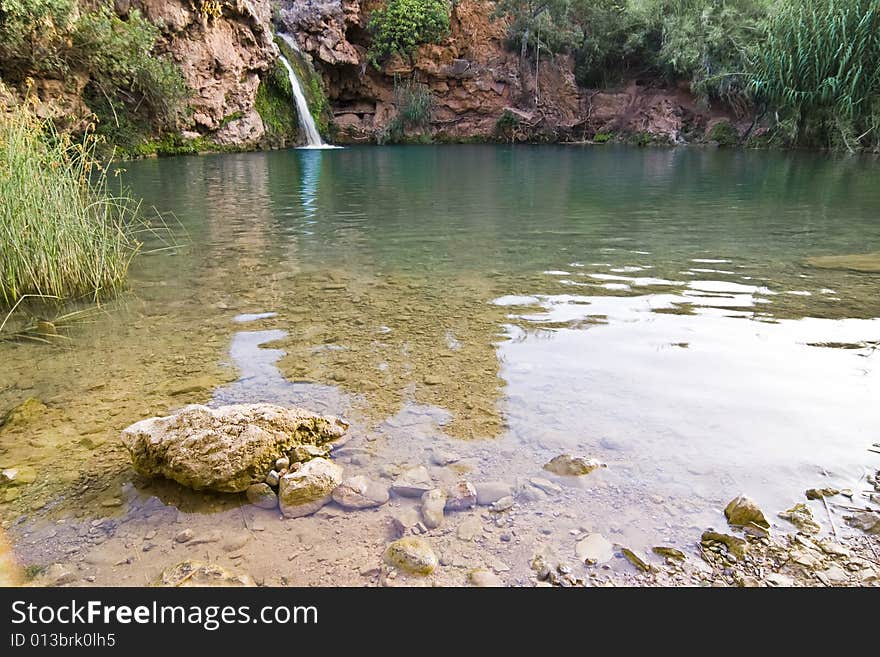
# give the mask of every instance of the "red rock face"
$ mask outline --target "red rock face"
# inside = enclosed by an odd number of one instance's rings
[[[394,78],[414,78],[430,87],[434,99],[430,133],[437,139],[495,138],[497,121],[507,109],[517,117],[519,125],[509,138],[537,140],[587,139],[597,132],[649,133],[673,142],[681,140],[682,129],[694,123],[704,126],[712,118],[699,112],[693,98],[686,90],[653,88],[632,83],[618,90],[600,91],[577,88],[572,57],[564,55],[543,59],[536,69],[535,62],[505,48],[506,20],[490,18],[495,4],[489,0],[461,0],[452,7],[450,36],[439,44],[422,45],[410,58],[394,56],[379,71],[366,62],[369,37],[366,28],[370,11],[381,3],[374,0],[320,0],[306,4],[296,2],[280,11],[284,22],[296,36],[303,50],[310,54],[324,79],[336,121],[338,141],[372,141],[398,112],[394,104]]]

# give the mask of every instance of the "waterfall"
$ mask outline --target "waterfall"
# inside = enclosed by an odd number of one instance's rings
[[[300,127],[306,138],[306,148],[327,148],[322,139],[311,114],[299,80],[294,69],[287,58],[282,53],[279,58],[287,70],[293,94]],[[295,40],[290,34],[278,33],[279,37],[296,52],[300,52]]]

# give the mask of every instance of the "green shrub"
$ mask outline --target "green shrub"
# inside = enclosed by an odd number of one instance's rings
[[[817,0],[807,3],[797,0],[779,0],[777,11],[771,16],[767,42],[755,45],[755,68],[750,87],[759,101],[777,110],[781,118],[781,128],[787,128],[792,141],[833,146],[838,137],[848,149],[866,137],[880,144],[880,106],[880,5],[874,0]]]
[[[80,143],[55,131],[51,123],[39,120],[25,104],[10,112],[0,113],[0,271],[0,305],[13,306],[28,294],[62,299],[86,296],[97,298],[112,294],[124,285],[129,264],[140,246],[133,234],[133,221],[138,215],[138,206],[128,196],[111,194],[105,172],[94,158],[95,138],[88,134]]]
[[[377,68],[388,57],[394,54],[409,56],[420,44],[440,42],[450,31],[450,6],[448,0],[389,0],[385,6],[372,11],[367,28],[373,36],[368,51],[368,59]]]
[[[738,145],[740,138],[737,129],[729,121],[723,120],[714,124],[705,137],[709,141],[715,142],[721,147],[732,147]]]
[[[425,136],[424,132],[429,128],[433,106],[433,97],[428,86],[413,79],[409,79],[402,82],[396,77],[394,91],[397,114],[377,137],[378,143],[399,142],[404,140],[408,130],[420,130],[422,134],[415,140],[423,142],[429,141]]]
[[[505,109],[496,121],[494,131],[496,138],[511,142],[515,141],[516,131],[520,123],[519,117],[509,109]]]
[[[602,144],[609,142],[612,139],[613,135],[612,133],[597,133],[593,136],[592,141],[593,143]]]

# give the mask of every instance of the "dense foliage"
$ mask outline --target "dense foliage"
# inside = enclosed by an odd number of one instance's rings
[[[880,119],[880,4],[871,0],[500,0],[495,14],[508,16],[510,46],[535,59],[543,53],[570,52],[574,57],[578,82],[583,86],[600,87],[638,76],[652,76],[673,82],[686,81],[704,102],[719,103],[739,113],[766,111],[779,118],[777,134],[790,142],[827,146],[880,144],[875,127]]]
[[[381,133],[376,136],[379,143],[400,142],[410,140],[424,140],[424,132],[429,127],[433,106],[433,97],[429,88],[424,84],[414,79],[401,80],[395,76],[394,101],[397,113]],[[419,135],[414,138],[407,136],[414,133]]]
[[[132,9],[124,19],[115,13],[111,3],[100,4],[89,11],[78,9],[74,0],[0,0],[0,68],[7,79],[13,82],[31,76],[57,77],[63,79],[72,73],[85,73],[98,94],[104,97],[110,115],[118,126],[119,120],[117,110],[131,112],[136,108],[145,108],[158,128],[173,127],[185,104],[188,92],[179,69],[167,58],[154,55],[153,51],[159,32],[139,11]]]
[[[450,5],[448,0],[389,0],[385,6],[373,10],[370,16],[368,28],[372,35],[368,57],[375,67],[392,54],[408,56],[421,44],[437,42],[444,38],[450,31]]]
[[[880,143],[880,4],[875,0],[817,0],[806,2],[784,1],[770,19],[766,42],[757,49],[751,87],[757,99],[778,111],[792,138],[833,145],[839,140],[848,149],[865,139],[869,143]]]
[[[56,132],[50,122],[39,119],[25,103],[11,112],[0,112],[0,274],[0,307],[11,307],[29,295],[58,299],[85,296],[102,297],[114,292],[123,285],[131,259],[139,247],[132,230],[138,207],[127,196],[111,194],[105,174],[94,156],[95,137],[87,135],[77,143],[67,135]]]

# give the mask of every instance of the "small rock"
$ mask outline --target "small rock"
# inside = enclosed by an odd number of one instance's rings
[[[846,557],[851,556],[851,551],[847,548],[831,540],[819,541],[819,548],[828,555]]]
[[[442,524],[444,517],[444,510],[447,500],[446,493],[439,489],[434,489],[423,494],[421,500],[422,504],[421,509],[421,513],[425,526],[429,529],[434,529]]]
[[[513,496],[506,496],[490,504],[490,510],[494,512],[499,513],[510,509],[514,506],[515,502]]]
[[[278,486],[280,481],[280,472],[273,469],[267,475],[265,481],[266,484],[274,488]]]
[[[480,569],[469,572],[468,578],[471,584],[475,587],[486,588],[501,587],[505,586],[503,582],[495,573],[485,569]]]
[[[279,471],[289,469],[290,465],[290,459],[287,457],[281,457],[275,460],[275,470]]]
[[[789,577],[780,573],[771,573],[765,576],[765,580],[770,584],[777,587],[791,587],[794,585],[794,581]]]
[[[434,484],[427,469],[423,466],[419,466],[405,471],[393,482],[391,489],[395,494],[405,497],[414,497],[419,498],[426,492],[434,488]]]
[[[305,463],[299,470],[286,474],[281,478],[279,486],[279,504],[282,514],[288,518],[294,518],[312,514],[331,501],[333,491],[342,481],[343,469],[338,465],[327,459],[319,458],[314,458]]]
[[[825,488],[814,488],[806,490],[805,495],[808,500],[815,500],[827,497],[831,497],[840,494],[840,490],[833,488],[827,487]]]
[[[342,482],[332,493],[333,500],[342,507],[349,509],[361,509],[381,506],[389,501],[389,492],[387,487],[362,475],[358,475],[349,478]]]
[[[606,467],[603,463],[591,458],[576,457],[566,454],[562,454],[554,458],[543,466],[544,469],[555,474],[563,476],[580,476],[588,474],[599,468]]]
[[[267,509],[275,509],[278,505],[278,498],[272,487],[265,483],[258,483],[250,486],[246,489],[246,498],[252,504],[260,508]]]
[[[644,572],[650,572],[656,569],[646,561],[636,552],[626,547],[621,547],[621,551],[625,558],[638,569]]]
[[[174,537],[174,541],[178,543],[185,543],[193,539],[195,535],[194,530],[187,528],[176,533]]]
[[[719,533],[712,530],[706,530],[701,537],[701,546],[707,549],[711,548],[713,543],[719,543],[725,546],[729,552],[739,559],[743,558],[748,550],[748,542],[744,539],[726,534]]]
[[[655,554],[677,561],[682,561],[686,560],[686,555],[682,551],[675,548],[663,546],[656,546],[651,549]]]
[[[787,520],[801,531],[808,534],[815,534],[821,532],[821,526],[814,520],[811,509],[807,505],[802,503],[798,503],[788,510],[778,514],[780,518]]]
[[[427,575],[433,572],[438,565],[438,559],[432,548],[425,540],[415,537],[404,537],[388,545],[384,554],[384,560],[388,565],[414,574]]]
[[[460,456],[452,452],[436,448],[432,451],[431,460],[432,463],[438,466],[445,466],[460,460]]]
[[[486,482],[480,482],[475,484],[475,488],[477,497],[477,504],[484,506],[488,506],[504,497],[513,495],[513,488],[509,483],[498,481],[488,481]]]
[[[101,506],[105,508],[110,508],[122,506],[123,502],[120,498],[112,498],[106,499],[101,502]]]
[[[610,561],[613,556],[613,547],[612,543],[599,533],[588,534],[588,535],[577,542],[575,550],[577,559],[589,565],[600,564]]]
[[[729,502],[724,512],[729,524],[735,527],[757,527],[763,530],[769,530],[770,525],[765,516],[755,501],[744,495],[740,495]]]
[[[239,550],[245,546],[249,539],[247,534],[242,533],[237,535],[229,536],[222,544],[222,548],[226,551],[231,553]]]
[[[469,481],[460,481],[446,491],[447,496],[445,510],[450,511],[457,511],[469,509],[475,507],[477,503],[477,492],[475,487]]]
[[[848,574],[836,564],[821,572],[831,584],[840,584],[848,582],[849,578]]]

